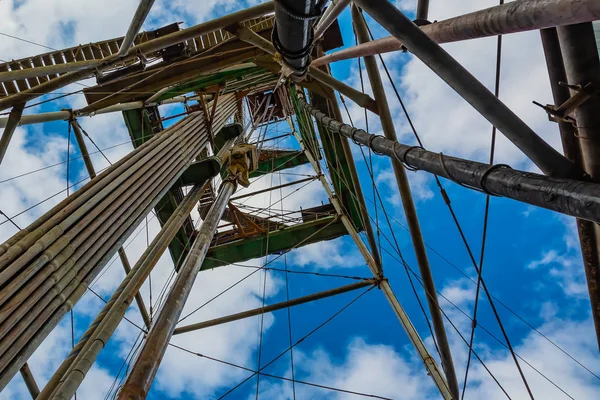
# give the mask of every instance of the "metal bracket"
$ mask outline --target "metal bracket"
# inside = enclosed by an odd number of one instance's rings
[[[570,85],[563,82],[559,82],[559,85],[564,86],[576,92],[576,93],[567,100],[564,103],[557,107],[553,105],[543,105],[535,101],[532,102],[546,111],[550,121],[559,122],[565,122],[570,123],[576,126],[576,122],[574,118],[568,115],[575,111],[580,106],[593,96],[597,95],[597,90],[591,82],[584,86],[578,85]]]

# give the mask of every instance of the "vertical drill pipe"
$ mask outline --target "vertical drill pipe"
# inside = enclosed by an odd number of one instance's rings
[[[200,229],[192,247],[169,293],[152,329],[149,333],[137,359],[133,366],[129,375],[118,397],[120,399],[143,399],[147,395],[186,301],[205,256],[228,201],[235,190],[236,184],[231,181],[225,181],[222,186],[218,195]]]
[[[95,268],[83,281],[64,303],[40,329],[28,329],[30,339],[25,347],[20,351],[11,348],[10,354],[3,356],[1,365],[6,366],[0,375],[0,390],[7,385],[17,371],[22,366],[35,350],[85,292],[86,288],[100,271],[102,266],[106,264],[116,250],[150,210],[154,208],[160,197],[164,195],[168,189],[178,178],[180,174],[172,180],[146,209],[125,231],[118,242],[97,262],[99,268]],[[93,259],[91,263],[96,263],[96,261],[99,256]],[[234,111],[228,110],[229,114]],[[219,122],[224,124],[225,120]]]
[[[24,299],[31,300],[29,296],[36,287],[51,273],[60,267],[60,266],[90,234],[99,238],[102,233],[108,226],[107,224],[99,225],[105,218],[109,217],[113,213],[105,209],[114,209],[116,205],[136,196],[126,195],[121,195],[115,202],[114,197],[128,187],[123,184],[118,190],[105,199],[95,210],[101,212],[100,217],[95,213],[89,213],[83,220],[79,222],[79,226],[86,227],[82,234],[77,235],[72,243],[68,244],[57,253],[58,249],[52,250],[54,245],[50,247],[47,251],[52,251],[56,256],[48,256],[42,260],[51,263],[32,279],[27,282],[16,298],[11,299],[11,304],[20,304]],[[17,278],[8,283],[2,290],[2,297],[3,301],[7,300],[24,282],[22,277],[32,277],[42,264],[38,258],[34,263],[30,264]],[[147,172],[157,158],[146,164],[141,169],[134,174],[130,180],[133,184],[126,193],[137,194],[136,190],[141,182],[147,181],[151,179]],[[176,149],[171,152],[163,156],[163,160],[169,160],[172,155],[178,154]],[[0,323],[5,317],[7,308],[3,308],[0,312]],[[67,238],[62,238],[66,240],[60,239],[56,242],[65,244],[68,240]],[[162,170],[160,166],[156,171],[157,175]],[[72,230],[66,233],[72,236]]]
[[[357,0],[356,3],[364,9],[387,30],[404,43],[407,48],[430,68],[462,97],[468,102],[484,117],[497,128],[547,175],[557,177],[570,177],[579,172],[573,163],[558,152],[542,139],[503,103],[460,64],[387,0]]]
[[[154,200],[143,210],[131,216],[116,229],[112,229],[108,240],[100,242],[101,246],[98,250],[93,252],[93,256],[86,264],[85,268],[78,273],[76,277],[65,288],[59,297],[54,298],[46,308],[41,316],[37,319],[35,324],[27,324],[26,330],[19,338],[19,346],[14,345],[9,348],[0,359],[0,365],[6,366],[0,377],[0,388],[4,387],[20,366],[19,364],[27,359],[62,318],[85,292],[87,287],[121,245],[128,235],[143,219],[150,209],[154,208],[159,199],[178,178],[178,174],[168,182],[160,182],[156,185],[158,193],[154,193]],[[13,360],[20,351],[21,353],[17,360]],[[167,183],[163,187],[159,183]],[[69,278],[65,277],[63,281]]]
[[[162,254],[178,231],[181,225],[206,188],[206,184],[201,187],[197,185],[187,195],[140,258],[134,267],[117,289],[106,306],[102,310],[72,351],[52,377],[41,394],[40,399],[45,399],[58,390],[65,398],[70,398],[79,386],[100,352],[124,316],[127,309],[132,300],[133,293],[138,293],[143,283],[160,258]],[[223,117],[218,122],[219,129],[223,124]],[[225,145],[222,150],[226,150],[231,146]]]
[[[102,235],[104,230],[107,226],[112,227],[116,219],[128,206],[120,207],[120,205],[126,200],[130,202],[138,197],[142,202],[140,205],[145,203],[151,201],[152,197],[144,197],[149,190],[155,191],[161,188],[161,185],[155,186],[157,181],[146,174],[148,178],[140,180],[140,182],[145,182],[143,186],[130,186],[128,191],[111,203],[107,204],[108,207],[105,213],[90,222],[90,224],[83,224],[88,226],[84,232],[87,232],[86,236],[92,233],[88,243],[80,248],[75,252],[74,256],[70,258],[69,263],[65,265],[56,273],[60,274],[52,280],[48,281],[52,286],[52,282],[59,279],[62,281],[64,274],[68,272],[69,265],[73,263],[87,251],[88,257],[93,253],[93,248],[89,250],[89,243],[92,243],[92,247],[102,242],[99,240]],[[28,297],[26,301],[21,303],[19,307],[22,310],[21,313],[29,309],[29,304],[36,301],[40,293],[42,293],[49,289],[47,287],[46,290],[40,290],[34,296]],[[64,255],[54,267],[44,269],[44,276],[56,269],[58,265],[62,265],[67,257],[73,253],[74,249],[72,249]],[[171,177],[177,170],[170,167],[157,176],[164,176],[167,174],[165,179]],[[170,164],[174,165],[174,160],[179,159],[175,156],[182,150],[176,150],[172,156],[166,156],[171,159]],[[30,313],[31,316],[24,320],[20,318],[19,312],[17,315],[13,315],[13,323],[16,316],[21,322],[28,320],[36,316]],[[1,329],[3,332],[10,328],[11,324],[4,323]],[[10,340],[6,339],[1,343],[0,348],[4,348]],[[106,216],[109,216],[109,220],[103,225],[98,226],[101,222],[105,220]],[[139,201],[134,204],[134,208],[130,212],[135,210],[138,205]],[[86,259],[79,261],[78,265],[81,269],[81,265]],[[72,269],[68,279],[78,268]],[[57,290],[60,291],[60,289],[53,289],[52,293],[56,293]],[[12,304],[9,304],[9,313],[11,308]],[[180,167],[177,169],[181,170],[181,162],[179,162]],[[37,305],[35,309],[40,310],[40,309]],[[10,302],[16,304],[16,301]],[[11,338],[15,337],[11,334]],[[23,292],[21,290],[20,296]],[[186,157],[181,158],[186,159]]]
[[[37,220],[21,232],[16,234],[2,245],[4,251],[0,258],[0,271],[4,272],[6,266],[22,254],[26,249],[29,253],[29,260],[36,254],[41,251],[51,243],[41,243],[37,246],[32,245],[59,223],[66,219],[74,210],[87,203],[94,197],[97,201],[102,198],[94,195],[112,189],[111,185],[117,178],[126,177],[133,172],[128,169],[141,159],[146,159],[150,153],[154,154],[168,143],[169,134],[165,133],[154,137],[124,158],[123,162],[117,163],[99,175],[105,179],[93,180]],[[193,118],[188,116],[186,123],[190,122]]]
[[[84,215],[89,216],[88,212],[112,191],[117,188],[130,176],[137,170],[133,169],[120,168],[132,165],[134,160],[139,161],[134,157],[116,169],[123,172],[109,182],[106,178],[97,185],[92,186],[90,193],[86,193],[53,216],[41,226],[7,250],[0,260],[2,270],[0,274],[0,284],[5,282],[35,257],[46,249],[59,238],[61,234],[73,225]],[[142,160],[149,162],[165,147],[171,147],[176,139],[171,137],[171,140],[163,140],[143,154]],[[60,221],[59,225],[53,225],[53,223]],[[23,280],[27,277],[18,276]],[[82,206],[74,211],[76,206]],[[164,138],[169,139],[170,135]]]
[[[152,146],[149,140],[137,149],[129,153],[115,163],[109,168],[100,173],[98,180],[92,180],[73,193],[29,225],[11,237],[0,246],[0,256],[4,254],[7,250],[33,231],[41,226],[57,214],[61,210],[76,200],[104,178],[108,176],[114,176],[113,174],[119,167],[127,162],[133,157],[142,152],[142,147]]]
[[[87,224],[98,225],[103,220],[98,217],[113,200],[127,189],[126,185],[121,184],[124,180],[123,174],[112,182],[108,187],[115,187],[114,183],[117,183],[116,190],[100,201],[96,207],[82,207],[53,229],[59,232],[52,236],[48,234],[49,238],[45,243],[51,243],[41,255],[25,268],[21,269],[29,260],[25,257],[21,257],[6,268],[0,275],[3,283],[16,273],[20,271],[18,275],[2,289],[0,303],[4,301],[31,278],[34,274],[74,240],[72,247],[78,246],[86,237],[78,234]],[[170,141],[166,147],[168,151],[166,156],[151,158],[139,168],[128,172],[133,173],[130,178],[134,186],[137,185],[137,180],[144,176],[148,177],[148,172],[154,163],[166,162],[169,158],[169,154],[177,154],[179,150],[176,141]],[[67,231],[69,220],[73,225],[79,216],[84,216],[75,226]],[[59,236],[61,232],[65,232],[63,236]],[[24,254],[30,253],[30,249]],[[36,256],[31,254],[31,258]]]
[[[596,89],[600,88],[600,62],[593,29],[591,22],[556,28],[562,53],[567,80],[568,84],[584,86],[589,83],[593,84]],[[577,135],[583,168],[595,182],[600,182],[600,97],[594,95],[574,110],[574,115],[577,126]],[[584,265],[594,324],[599,348],[600,348],[600,268],[598,250],[600,243],[600,230],[597,224],[582,221],[578,224],[578,228],[584,261]]]
[[[404,166],[397,160],[392,160],[392,165],[398,186],[414,249],[423,283],[432,320],[436,339],[440,352],[443,367],[450,390],[454,398],[458,399],[459,395],[458,385],[450,348],[448,341],[438,300],[434,282],[424,243],[420,226],[410,187]],[[398,142],[393,122],[387,101],[384,88],[375,58],[373,56],[363,57],[374,95],[379,108],[380,120],[385,137],[392,141]],[[359,43],[366,43],[370,40],[365,21],[358,7],[352,6],[352,16]]]
[[[41,325],[53,312],[52,304],[58,305],[54,299],[60,299],[60,294],[72,288],[87,275],[89,268],[93,267],[94,263],[87,262],[90,257],[97,253],[99,248],[107,243],[109,244],[118,241],[119,237],[115,232],[119,232],[120,226],[125,226],[131,221],[135,214],[142,204],[146,203],[160,191],[161,185],[167,183],[171,175],[166,172],[153,179],[148,179],[141,187],[132,187],[134,193],[127,193],[121,197],[131,196],[133,201],[129,205],[121,207],[121,203],[118,199],[107,211],[111,216],[107,223],[110,227],[107,233],[96,235],[89,248],[83,249],[84,258],[76,261],[74,266],[68,270],[52,288],[46,292],[43,298],[33,306],[29,305],[30,299],[19,306],[21,310],[30,310],[24,317],[18,319],[18,323],[14,320],[15,314],[0,327],[0,335],[3,339],[0,343],[0,354],[4,353],[17,340],[19,335],[29,326]],[[8,334],[7,330],[14,325],[15,327]],[[105,237],[105,241],[99,240],[100,236]],[[36,319],[41,312],[41,318]],[[135,191],[141,193],[136,196]]]
[[[74,393],[95,360],[99,352],[104,346],[124,316],[132,299],[132,294],[137,293],[149,274],[155,266],[162,255],[197,202],[205,191],[206,185],[202,187],[196,186],[191,190],[168,220],[137,262],[132,270],[122,282],[93,322],[44,388],[39,399],[47,399],[60,383],[66,391],[69,386]],[[87,365],[81,364],[77,369],[79,376],[70,376],[66,374],[74,374],[72,366],[77,364],[80,359],[86,359]],[[98,349],[94,348],[90,351],[90,346],[99,347]]]

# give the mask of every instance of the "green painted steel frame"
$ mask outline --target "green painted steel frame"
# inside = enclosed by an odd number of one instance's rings
[[[267,251],[267,242],[269,254],[279,253],[321,241],[334,239],[348,233],[341,221],[334,215],[316,220],[299,224],[273,231],[250,238],[238,240],[233,242],[211,247],[208,252],[201,269],[206,270],[229,264],[236,263],[265,256]]]

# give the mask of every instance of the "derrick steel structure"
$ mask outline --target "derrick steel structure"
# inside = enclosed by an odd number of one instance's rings
[[[1,119],[0,164],[17,126],[52,121],[69,121],[91,180],[0,246],[0,390],[20,371],[34,399],[71,399],[135,299],[145,324],[145,340],[117,397],[121,399],[146,399],[172,336],[290,307],[363,288],[379,287],[443,399],[460,399],[459,383],[417,214],[405,169],[423,170],[487,194],[509,198],[576,218],[594,323],[600,347],[600,182],[600,64],[592,21],[600,19],[600,3],[596,0],[521,0],[432,23],[428,21],[429,0],[419,0],[414,22],[387,0],[322,1],[314,0],[268,2],[184,29],[175,23],[152,31],[139,32],[155,1],[141,1],[125,36],[0,63],[0,110],[9,110],[9,115]],[[399,142],[375,56],[389,51],[408,51],[427,65],[540,168],[541,174],[449,156]],[[357,283],[193,324],[177,325],[194,282],[206,270],[276,254],[348,234],[373,276]],[[555,104],[541,107],[559,127],[564,152],[556,151],[438,44],[539,29]],[[440,364],[420,336],[392,290],[376,240],[351,149],[351,141],[391,160],[426,297]],[[127,275],[45,386],[39,388],[26,362],[118,253]],[[121,112],[135,149],[101,173],[95,171],[79,120],[110,112]],[[278,220],[243,209],[236,200],[311,181],[319,181],[330,200],[326,205],[293,211]],[[32,100],[86,78],[96,78],[96,85],[82,89],[88,105],[80,109],[28,114],[24,112]],[[167,248],[177,274],[155,319],[149,317],[140,289]],[[302,165],[313,167],[315,176],[236,196],[236,188],[251,179]],[[328,63],[361,56],[373,93],[372,97],[332,77]],[[138,260],[130,264],[122,244],[153,209],[162,228]],[[376,136],[344,122],[336,96],[341,95],[379,118],[384,136]],[[349,7],[358,43],[343,49],[337,17]],[[184,111],[177,122],[165,128],[158,106],[177,103]],[[271,137],[261,134],[262,127],[272,123],[288,124],[292,134]],[[373,41],[364,14],[378,22],[391,36]],[[276,149],[264,144],[282,137],[297,138],[296,148]],[[197,205],[202,223],[197,230],[190,215]]]

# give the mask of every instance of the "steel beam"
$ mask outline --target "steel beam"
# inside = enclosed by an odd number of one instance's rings
[[[70,123],[73,129],[74,134],[76,141],[78,145],[87,171],[90,179],[95,179],[96,175],[95,169],[91,160],[80,126],[76,120],[72,120],[68,123]]]
[[[328,126],[331,130],[351,139],[370,148],[375,152],[400,161],[413,168],[426,171],[451,180],[462,185],[493,195],[501,196],[587,220],[600,223],[600,184],[592,182],[574,180],[566,178],[553,178],[538,174],[515,170],[503,164],[491,165],[444,155],[413,146],[410,146],[393,141],[381,136],[373,135],[344,123],[332,119],[304,102],[304,105],[315,118]]]
[[[20,104],[15,106],[14,106],[10,113],[4,130],[0,139],[0,164],[1,164],[11,140],[15,130],[19,124],[25,104]]]
[[[520,0],[488,8],[434,23],[421,26],[421,30],[436,43],[445,43],[520,32],[593,21],[600,19],[600,3],[596,0]],[[368,44],[361,44],[334,52],[312,61],[312,66],[320,65],[346,59],[406,49],[401,41],[393,36],[389,36],[374,41]]]
[[[380,286],[387,300],[406,332],[410,340],[415,347],[427,370],[444,399],[452,399],[453,397],[448,389],[448,385],[434,358],[430,354],[406,313],[398,301],[387,280],[383,279],[383,273],[379,266],[360,237],[349,218],[344,211],[343,207],[337,197],[331,189],[326,179],[320,172],[320,167],[297,132],[293,132],[309,159],[312,166],[319,175],[319,179],[338,215],[364,259],[375,279],[380,280]]]
[[[23,103],[80,80],[93,76],[97,70],[102,71],[128,60],[134,59],[144,54],[155,52],[170,46],[223,28],[242,21],[262,16],[274,10],[274,3],[270,1],[265,3],[199,24],[195,26],[172,33],[131,47],[124,57],[113,55],[104,58],[99,66],[85,68],[79,71],[70,72],[34,87],[4,98],[0,99],[0,111],[17,104]]]
[[[429,6],[429,0],[418,0],[417,4],[416,17],[417,20],[427,20],[428,16]]]
[[[416,210],[410,187],[404,166],[398,160],[392,159],[392,165],[402,202],[420,272],[423,282],[436,339],[440,352],[443,367],[450,390],[454,398],[458,399],[459,393],[457,380],[449,344],[446,333],[434,283]],[[374,56],[366,56],[364,60],[370,83],[379,109],[379,113],[382,129],[386,138],[397,143],[397,136],[385,93],[385,89]],[[370,41],[366,23],[358,7],[352,6],[352,16],[354,27],[359,43],[366,43]]]
[[[133,366],[118,396],[119,400],[140,399],[146,398],[176,325],[210,245],[211,241],[228,202],[236,187],[236,182],[227,180],[222,184],[218,195],[202,225],[186,260],[179,272],[167,296],[163,307],[158,315],[152,328],[148,334],[137,359]]]
[[[591,83],[596,89],[600,89],[600,62],[592,25],[589,21],[585,23],[556,28],[558,35],[562,52],[567,81],[571,85],[585,86]],[[585,102],[577,107],[574,112],[577,128],[577,133],[576,137],[581,151],[581,162],[586,173],[590,175],[594,182],[600,182],[600,99],[597,95],[591,97]],[[598,249],[600,245],[600,229],[598,224],[580,223],[578,229],[581,241],[587,283],[598,344],[600,349],[600,265],[598,261]],[[575,95],[576,91],[572,90],[570,95]]]
[[[122,57],[126,56],[145,20],[152,7],[154,0],[141,0],[137,8],[126,34],[122,42],[118,52],[116,56]]]
[[[25,115],[19,120],[18,126],[55,121],[68,120],[74,115],[78,117],[85,116],[90,116],[104,114],[108,113],[125,111],[166,104],[181,103],[192,100],[197,100],[199,96],[186,97],[182,96],[172,98],[157,102],[146,103],[141,101],[137,101],[113,105],[90,113],[82,113],[81,110],[67,110]],[[0,128],[6,127],[8,123],[8,117],[6,118],[0,118]]]
[[[78,71],[88,68],[97,66],[102,62],[98,60],[89,60],[87,61],[78,61],[61,64],[51,65],[10,71],[0,72],[0,82],[10,82],[12,81],[45,76],[52,76],[69,72]]]
[[[357,0],[356,2],[387,30],[404,43],[407,48],[430,68],[483,116],[497,128],[547,175],[555,177],[579,176],[580,172],[573,163],[558,152],[542,139],[503,103],[460,64],[387,0]]]
[[[339,16],[349,4],[351,0],[338,0],[336,3],[329,6],[323,14],[317,25],[315,29],[314,38],[315,41],[319,39],[327,30],[331,25]]]
[[[29,367],[27,363],[26,363],[21,367],[20,372],[30,394],[34,400],[36,399],[40,392],[39,388]]]
[[[348,292],[369,286],[378,284],[377,279],[368,279],[359,282],[333,289],[328,290],[294,299],[285,301],[271,305],[257,308],[226,316],[202,322],[179,327],[174,330],[174,335],[190,332],[221,324],[239,320],[290,307],[302,304]]]

